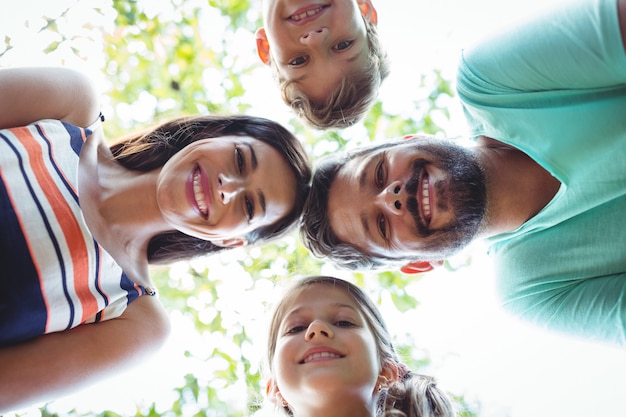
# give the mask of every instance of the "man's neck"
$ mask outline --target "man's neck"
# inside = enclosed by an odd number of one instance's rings
[[[480,137],[477,141],[476,151],[481,164],[484,168],[487,181],[487,215],[485,227],[480,237],[487,237],[517,229],[544,208],[552,199],[560,187],[560,182],[530,157],[521,151],[503,143],[487,137]]]

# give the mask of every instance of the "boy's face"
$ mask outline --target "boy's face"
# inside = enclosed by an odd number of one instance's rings
[[[316,102],[322,102],[339,83],[344,76],[365,65],[368,58],[368,47],[363,16],[375,23],[375,11],[369,0],[363,0],[362,4],[357,4],[357,0],[325,0],[321,2],[314,0],[264,0],[263,10],[265,26],[257,31],[257,50],[262,61],[267,64],[273,59],[280,76],[297,83],[299,90]]]

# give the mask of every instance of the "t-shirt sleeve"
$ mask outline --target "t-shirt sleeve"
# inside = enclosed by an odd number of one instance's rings
[[[529,97],[519,97],[516,93],[589,88],[609,88],[626,83],[626,57],[620,31],[615,0],[579,0],[564,4],[550,11],[508,28],[463,51],[458,74],[457,85],[459,94],[464,101],[481,103],[489,100],[488,95],[499,96],[499,105],[504,105],[500,100],[510,98],[510,105],[522,105]]]

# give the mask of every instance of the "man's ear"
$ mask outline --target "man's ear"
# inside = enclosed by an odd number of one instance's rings
[[[270,60],[270,47],[269,42],[267,38],[266,33],[264,28],[259,28],[255,34],[257,50],[258,55],[261,61],[265,64],[269,64]]]
[[[240,247],[248,244],[248,242],[246,238],[240,237],[236,237],[238,238],[233,238],[218,240],[211,240],[211,242],[217,246],[226,247]]]
[[[377,24],[377,12],[372,3],[371,0],[358,0],[358,5],[361,12],[365,19],[366,19],[370,22],[375,25]]]
[[[443,261],[439,261],[432,263],[428,261],[415,261],[407,263],[400,268],[401,272],[408,274],[415,274],[424,273],[433,270],[437,266],[441,266],[443,263]]]

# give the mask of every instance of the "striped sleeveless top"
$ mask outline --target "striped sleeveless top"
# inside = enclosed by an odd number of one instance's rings
[[[92,131],[54,120],[44,120],[25,127],[0,130],[0,346],[16,343],[42,334],[66,330],[80,325],[119,317],[131,301],[146,293],[146,289],[133,283],[104,249],[98,245],[87,228],[80,209],[77,186],[79,155],[85,140]]]

